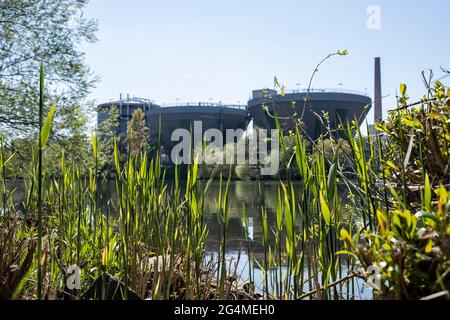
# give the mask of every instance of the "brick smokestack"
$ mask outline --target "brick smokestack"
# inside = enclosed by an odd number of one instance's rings
[[[382,120],[383,116],[382,111],[382,97],[381,76],[381,67],[380,58],[376,56],[375,61],[375,85],[374,100],[375,112],[374,121],[376,122]]]

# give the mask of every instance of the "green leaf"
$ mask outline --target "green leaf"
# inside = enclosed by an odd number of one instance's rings
[[[377,218],[381,236],[383,236],[386,234],[387,226],[387,220],[384,214],[381,210],[377,210],[376,215]]]
[[[423,126],[421,122],[420,124],[420,121],[411,118],[409,119],[405,117],[403,120],[404,124],[412,128],[418,128],[423,130]]]
[[[444,85],[438,80],[436,80],[435,83],[435,87],[439,89],[440,88],[444,88]]]
[[[279,88],[281,92],[280,93],[281,96],[285,96],[285,92],[286,86],[280,83],[277,77],[275,75],[274,80],[274,82],[275,86]]]
[[[399,170],[398,166],[391,161],[389,160],[390,161],[386,161],[385,164],[389,167],[395,170]]]
[[[193,187],[196,183],[197,177],[198,175],[199,159],[200,154],[196,154],[194,160],[194,162],[192,166],[192,176],[191,183],[190,187]]]
[[[352,243],[352,239],[350,235],[347,230],[343,228],[343,229],[340,230],[340,235],[342,240],[347,241],[351,243]]]
[[[342,250],[335,253],[336,256],[341,255],[347,255],[352,256],[356,258],[357,257],[353,252],[346,250]]]
[[[435,113],[431,111],[430,111],[427,116],[430,118],[440,121],[442,121],[442,115],[440,114]]]
[[[431,239],[430,238],[425,248],[425,253],[427,253],[427,254],[431,252],[433,247],[433,243]]]
[[[440,185],[439,190],[438,188],[437,193],[439,197],[439,204],[443,206],[444,205],[448,202],[448,194],[446,188],[442,185]]]
[[[91,136],[92,140],[92,147],[94,156],[97,157],[97,145],[96,138],[94,133],[93,131]]]
[[[342,49],[344,50],[339,50],[338,49],[337,54],[341,56],[345,56],[348,55],[348,50],[346,49]]]
[[[53,121],[54,114],[56,109],[56,100],[50,109],[44,124],[41,131],[41,145],[42,149],[44,149],[49,137],[51,129],[51,125]]]
[[[323,195],[323,191],[321,190],[320,189],[319,196],[320,200],[320,204],[322,215],[326,224],[329,225],[330,225],[331,216],[329,208],[327,203]]]
[[[402,83],[400,85],[400,92],[402,97],[405,97],[406,96],[407,86],[406,84]]]
[[[431,187],[428,174],[427,172],[425,176],[424,195],[424,199],[425,207],[427,211],[431,211]]]
[[[426,218],[424,219],[429,219],[436,223],[439,223],[439,219],[435,214],[422,211],[419,211],[416,215],[417,218],[421,219]]]
[[[116,139],[115,138],[114,145],[114,160],[117,173],[118,176],[120,176],[121,172],[120,164],[119,155],[118,143]]]

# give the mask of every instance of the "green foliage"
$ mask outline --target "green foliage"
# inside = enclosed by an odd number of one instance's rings
[[[41,133],[41,145],[42,149],[45,148],[46,145],[49,137],[54,116],[56,108],[56,102],[55,102],[50,109],[50,110],[44,124],[43,125]]]
[[[263,273],[264,299],[352,299],[357,296],[355,278],[360,276],[370,283],[375,279],[376,292],[381,298],[409,299],[447,297],[449,288],[450,224],[450,195],[443,185],[447,176],[426,164],[425,157],[435,156],[432,141],[439,139],[438,156],[448,156],[446,123],[450,97],[441,84],[437,82],[430,98],[421,101],[428,109],[409,110],[406,86],[402,87],[396,114],[377,127],[388,135],[363,137],[357,121],[342,128],[346,140],[319,140],[309,145],[302,135],[300,125],[287,136],[280,135],[282,167],[285,179],[279,180],[275,215],[276,224],[270,225],[269,211],[263,207],[260,213],[263,256],[258,260],[252,250],[253,242],[249,241],[249,223],[245,207],[243,214],[250,265],[257,264]],[[81,299],[93,282],[110,275],[123,282],[122,298],[126,299],[133,294],[141,298],[162,299],[224,299],[239,296],[233,292],[237,280],[230,276],[230,269],[227,265],[227,231],[230,224],[230,183],[234,167],[230,166],[215,167],[207,173],[206,187],[199,186],[198,179],[202,170],[197,158],[187,169],[187,175],[180,177],[176,166],[174,182],[167,183],[158,152],[151,158],[141,146],[142,139],[133,142],[133,132],[146,132],[142,116],[138,114],[130,125],[128,146],[138,146],[133,152],[123,153],[121,138],[116,136],[117,110],[111,108],[112,116],[99,127],[91,139],[92,149],[86,162],[66,158],[66,153],[62,150],[55,168],[59,175],[51,176],[44,157],[51,154],[52,139],[49,131],[54,107],[47,118],[50,125],[41,124],[40,139],[29,138],[31,163],[24,175],[27,195],[20,211],[12,200],[13,191],[6,188],[7,178],[5,174],[20,154],[5,148],[2,137],[0,154],[1,208],[0,222],[15,233],[7,250],[0,250],[0,256],[17,257],[16,263],[26,261],[26,251],[18,250],[21,239],[38,239],[38,253],[20,276],[23,281],[15,281],[5,297],[59,299],[63,294],[72,299]],[[216,197],[220,236],[217,246],[217,259],[206,265],[205,255],[208,226],[205,220],[205,195],[212,180],[218,172],[220,189]],[[105,164],[115,165],[114,198],[101,193],[107,186],[98,171]],[[82,268],[81,290],[66,289],[67,267],[74,264]],[[408,192],[412,173],[421,178],[419,187],[411,201]],[[12,214],[24,214],[15,228],[9,226]],[[376,279],[367,274],[374,267],[381,271]],[[256,298],[251,289],[238,297]],[[295,174],[301,179],[301,186],[295,185],[291,179]],[[44,115],[44,99],[40,99],[40,120]],[[244,167],[235,170],[247,177],[249,168]],[[103,289],[95,299],[108,299]],[[231,144],[220,157],[226,159],[227,151],[237,146]],[[354,271],[357,266],[363,267],[361,272]],[[35,146],[47,144],[45,150]]]
[[[19,219],[17,217],[13,217],[8,221],[8,228],[0,228],[0,300],[8,300],[14,297],[21,288],[23,281],[29,270],[32,264],[36,246],[36,240],[32,238],[26,240],[25,235],[21,234]]]
[[[142,109],[138,108],[133,112],[132,117],[127,126],[127,137],[130,149],[129,151],[132,155],[136,155],[140,152],[146,149],[149,145],[149,128],[146,126],[145,115]]]
[[[402,207],[388,211],[377,211],[378,229],[375,233],[368,231],[363,235],[364,243],[356,243],[343,228],[341,236],[350,250],[355,254],[364,270],[376,269],[375,277],[369,274],[365,274],[375,288],[375,292],[381,299],[411,299],[415,300],[429,297],[436,294],[438,298],[447,296],[450,288],[450,275],[448,271],[450,267],[450,209],[449,194],[445,187],[435,190],[438,199],[437,204],[429,211],[421,211],[416,214],[402,208]]]
[[[449,298],[450,278],[448,272],[450,265],[450,207],[448,192],[443,185],[449,183],[447,170],[449,161],[448,154],[449,136],[448,125],[450,101],[445,87],[438,82],[429,88],[428,96],[417,103],[410,104],[406,85],[401,84],[398,108],[391,112],[386,122],[377,123],[376,128],[380,133],[376,138],[369,137],[366,144],[357,143],[362,139],[354,139],[349,132],[349,137],[355,158],[361,160],[356,163],[364,193],[368,197],[369,218],[375,219],[374,227],[356,232],[341,230],[341,238],[345,243],[346,248],[343,252],[350,253],[362,267],[362,277],[375,287],[375,294],[382,299],[424,299]]]
[[[4,133],[6,141],[35,138],[38,136],[39,79],[37,71],[42,61],[46,66],[47,87],[44,99],[44,114],[48,113],[52,103],[58,99],[58,112],[55,116],[49,140],[52,144],[58,144],[73,158],[82,157],[84,149],[77,146],[85,144],[87,115],[92,105],[85,99],[96,80],[91,71],[84,61],[84,54],[78,49],[81,42],[95,42],[96,22],[83,17],[82,13],[88,0],[31,0],[27,1],[5,0],[0,2],[0,128]],[[20,153],[27,156],[27,150],[11,150]]]
[[[240,164],[242,165],[237,165],[235,168],[235,172],[237,177],[242,180],[253,180],[259,178],[260,174],[260,172],[258,166],[254,165],[246,164]]]
[[[312,151],[312,157],[319,157],[320,154],[323,153],[325,158],[328,163],[332,163],[331,162],[337,153],[338,156],[338,161],[339,165],[343,168],[348,168],[351,164],[349,160],[352,153],[352,149],[348,141],[341,138],[337,139],[330,138],[328,139],[319,139],[316,143]]]
[[[387,179],[401,185],[406,185],[409,200],[415,197],[412,187],[425,185],[425,173],[427,173],[431,184],[435,186],[441,183],[445,185],[450,184],[450,176],[448,171],[450,160],[449,152],[450,144],[449,110],[450,104],[450,98],[447,93],[447,89],[439,82],[435,82],[433,87],[429,88],[428,97],[423,98],[420,102],[412,105],[408,104],[409,98],[406,94],[406,85],[401,86],[401,95],[398,108],[390,113],[386,122],[377,123],[376,127],[386,138],[386,144],[389,145],[388,152],[385,156],[384,169]]]
[[[95,133],[96,139],[98,143],[97,147],[98,151],[98,167],[106,171],[110,171],[113,163],[114,163],[114,159],[113,155],[114,151],[114,139],[117,138],[117,134],[119,123],[119,111],[116,106],[112,106],[112,107],[108,109],[107,114],[105,120],[100,123],[96,128]],[[121,142],[125,139],[121,138]]]
[[[46,169],[46,173],[50,176],[60,176],[60,163],[62,159],[62,154],[65,154],[66,161],[79,163],[81,167],[88,168],[92,159],[89,148],[89,142],[84,135],[83,137],[73,138],[58,142],[52,141],[50,138],[46,146],[46,150],[43,156],[43,164]],[[33,173],[33,163],[29,160],[33,158],[33,153],[37,150],[36,145],[36,138],[31,138],[17,139],[12,140],[10,144],[6,146],[6,151],[7,155],[12,156],[11,163],[6,169],[6,174],[10,179],[19,178],[23,178]]]

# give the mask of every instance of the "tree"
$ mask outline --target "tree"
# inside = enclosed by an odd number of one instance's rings
[[[98,124],[96,128],[96,135],[98,143],[99,153],[98,166],[104,171],[111,171],[113,167],[114,159],[114,149],[115,139],[119,139],[121,136],[117,136],[117,132],[119,125],[119,119],[120,115],[117,106],[113,106],[107,110],[107,116],[104,121]]]
[[[84,53],[79,51],[79,44],[83,42],[96,42],[97,22],[84,18],[82,11],[89,0],[0,0],[0,130],[4,132],[6,138],[35,135],[37,130],[39,82],[39,63],[44,62],[46,72],[45,105],[50,106],[54,100],[58,100],[58,107],[54,121],[53,138],[69,147],[75,147],[80,144],[80,139],[85,139],[86,111],[86,98],[96,79],[84,61]]]
[[[129,151],[133,155],[137,155],[141,151],[148,145],[149,135],[149,130],[147,126],[146,127],[145,115],[142,109],[138,108],[133,112],[131,120],[128,122],[127,131],[127,135],[130,147]]]

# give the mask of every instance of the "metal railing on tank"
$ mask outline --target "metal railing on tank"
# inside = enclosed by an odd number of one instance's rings
[[[352,94],[365,96],[369,97],[368,93],[364,91],[347,89],[339,88],[311,88],[309,91],[311,93],[339,93]],[[286,94],[307,93],[308,91],[307,89],[289,89],[284,91]]]
[[[246,109],[246,105],[235,104],[231,104],[218,102],[219,103],[211,102],[178,102],[176,103],[165,103],[160,106],[165,107],[191,107],[195,106],[204,107],[215,107],[213,108],[222,107],[229,108],[242,109]]]

